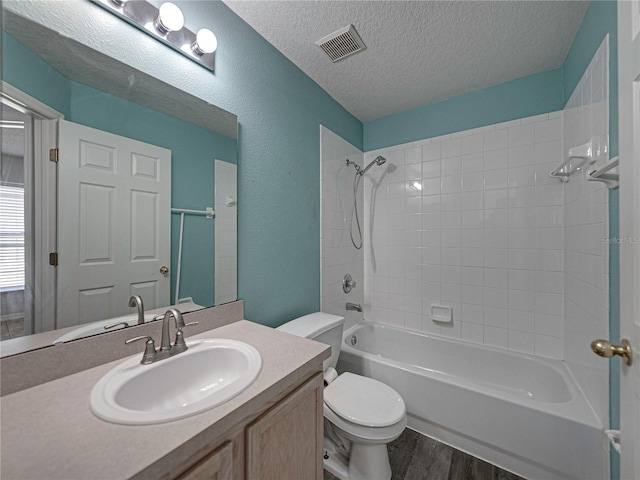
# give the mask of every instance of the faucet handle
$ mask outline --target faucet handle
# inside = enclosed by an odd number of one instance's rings
[[[200,322],[191,322],[185,324],[181,327],[178,327],[176,334],[175,342],[173,347],[177,349],[178,353],[187,350],[187,346],[184,339],[184,335],[182,331],[183,327],[196,325]]]
[[[116,323],[104,326],[104,329],[107,330],[114,328],[121,325],[125,328],[129,327],[129,324],[126,322],[119,322],[117,323]]]
[[[153,363],[155,357],[157,352],[156,352],[154,340],[151,336],[139,336],[126,340],[124,344],[129,344],[136,341],[142,340],[146,340],[145,345],[145,350],[142,357],[141,364],[148,364]]]

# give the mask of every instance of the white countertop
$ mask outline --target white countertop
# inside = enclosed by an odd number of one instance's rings
[[[136,426],[117,425],[100,420],[91,413],[89,406],[89,395],[94,385],[102,376],[125,359],[115,361],[2,397],[0,401],[0,449],[1,453],[0,476],[3,480],[44,479],[123,479],[133,477],[158,462],[166,462],[168,471],[181,461],[168,455],[180,446],[192,442],[194,449],[202,448],[203,441],[213,444],[246,417],[247,413],[257,411],[278,395],[321,369],[323,360],[329,357],[330,347],[302,338],[292,336],[258,324],[242,320],[189,338],[228,338],[245,342],[255,347],[263,357],[263,368],[255,382],[245,391],[225,404],[189,418],[158,425]],[[208,429],[213,433],[209,435],[197,435]]]

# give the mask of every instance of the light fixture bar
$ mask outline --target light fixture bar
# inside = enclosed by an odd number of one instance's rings
[[[168,2],[157,8],[145,0],[91,0],[96,4],[131,24],[209,70],[214,71],[215,61],[215,51],[211,51],[210,44],[217,46],[217,41],[213,42],[210,37],[216,38],[213,33],[197,35],[182,25],[182,14],[178,7]],[[177,17],[165,18],[166,12]],[[203,38],[207,41],[207,45],[201,46]]]

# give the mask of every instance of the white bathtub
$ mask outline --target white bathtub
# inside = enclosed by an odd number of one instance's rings
[[[563,362],[536,358],[508,351],[363,321],[345,332],[338,367],[339,372],[348,371],[377,379],[395,388],[404,398],[411,428],[526,478],[535,479],[608,479],[608,449],[602,427]]]

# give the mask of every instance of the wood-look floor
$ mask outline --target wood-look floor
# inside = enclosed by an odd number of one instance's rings
[[[520,477],[476,458],[409,429],[405,429],[402,435],[388,446],[388,450],[392,473],[392,480],[524,480]],[[324,470],[324,480],[337,480],[335,476]]]

